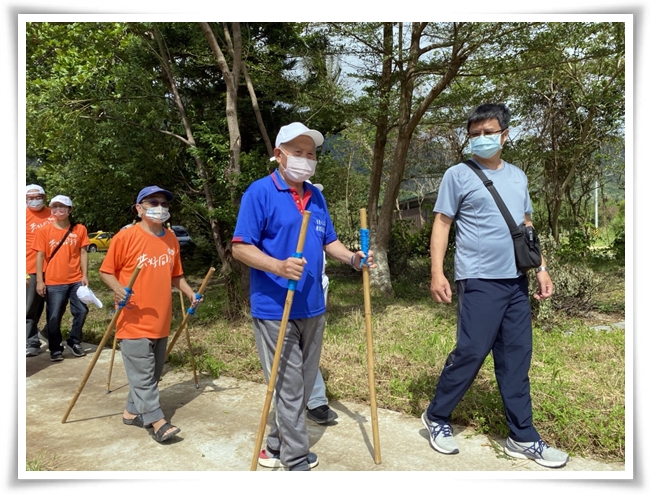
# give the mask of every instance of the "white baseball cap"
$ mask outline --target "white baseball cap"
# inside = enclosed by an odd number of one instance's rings
[[[320,191],[322,192],[324,188],[322,184],[318,183],[314,184],[310,181],[308,180],[304,181],[311,184]]]
[[[43,188],[39,185],[36,184],[26,185],[26,194],[38,192],[37,193],[44,195],[45,195],[45,192]]]
[[[72,207],[72,202],[70,198],[66,196],[62,195],[58,195],[51,199],[51,200],[49,204],[50,208],[54,203],[61,203],[65,205],[65,206]]]
[[[321,146],[324,141],[324,137],[319,131],[310,129],[300,122],[295,122],[282,127],[281,128],[276,138],[275,146],[278,147],[282,144],[290,141],[301,135],[306,135],[312,138],[316,147]]]

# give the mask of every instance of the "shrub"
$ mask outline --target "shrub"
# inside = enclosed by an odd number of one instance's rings
[[[596,240],[596,233],[594,225],[590,224],[586,224],[581,228],[575,228],[560,236],[560,243],[556,247],[556,255],[561,261],[568,262],[583,260],[589,257]]]
[[[536,276],[533,269],[528,273],[530,290],[531,304],[533,315],[539,325],[548,329],[553,325],[556,314],[561,313],[562,317],[571,316],[583,316],[594,308],[594,297],[602,281],[601,277],[583,263],[573,261],[569,262],[565,261],[567,252],[561,250],[553,238],[543,233],[539,233],[545,260],[551,271],[551,275],[554,286],[553,296],[549,300],[539,301],[533,297],[537,290]],[[565,254],[562,256],[558,255],[559,252]]]
[[[625,257],[625,202],[623,199],[618,205],[618,211],[616,217],[612,220],[611,227],[615,234],[615,237],[610,247],[616,260],[624,261]]]
[[[397,274],[405,271],[408,266],[408,261],[411,256],[413,249],[413,235],[410,231],[412,223],[408,220],[396,220],[393,225],[391,230],[391,234],[387,256],[388,260],[389,268],[392,274]]]

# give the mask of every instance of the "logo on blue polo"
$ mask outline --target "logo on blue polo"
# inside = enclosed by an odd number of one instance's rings
[[[325,231],[326,222],[322,220],[317,218],[316,221],[316,231],[324,233]]]

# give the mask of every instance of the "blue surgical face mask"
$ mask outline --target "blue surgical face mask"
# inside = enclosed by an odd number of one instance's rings
[[[169,209],[159,206],[157,207],[153,207],[146,209],[145,216],[151,220],[156,223],[164,223],[170,216]]]
[[[469,140],[472,153],[482,158],[488,159],[493,157],[502,148],[501,143],[501,139],[502,133],[500,133],[495,135],[489,136],[482,135],[477,137],[471,138]]]
[[[26,204],[28,208],[35,211],[39,211],[43,208],[44,204],[44,203],[43,199],[31,199],[26,201]]]

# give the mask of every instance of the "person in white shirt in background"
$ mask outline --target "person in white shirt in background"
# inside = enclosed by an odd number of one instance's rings
[[[335,421],[339,416],[329,407],[326,392],[325,383],[319,367],[313,390],[308,401],[307,408],[307,418],[321,425],[328,425]],[[326,305],[327,307],[328,295],[329,279],[325,272],[326,260],[326,254],[323,252],[324,259],[323,264],[322,283]],[[322,192],[323,188],[323,184],[312,184]]]

